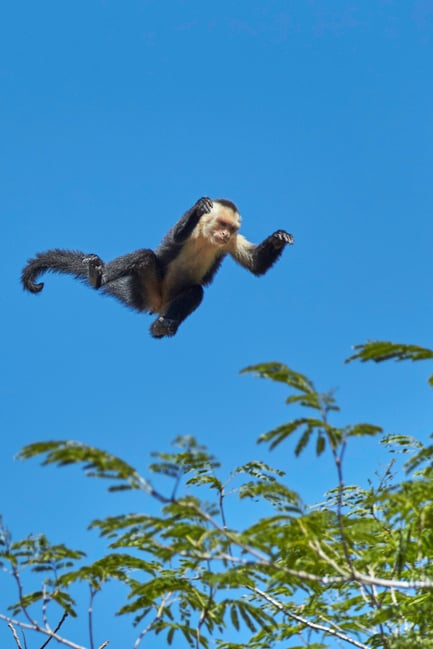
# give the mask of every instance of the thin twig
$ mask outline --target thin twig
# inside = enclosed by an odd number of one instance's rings
[[[263,554],[251,546],[240,541],[235,535],[220,525],[208,514],[192,503],[188,503],[188,507],[194,511],[207,521],[231,543],[257,559],[256,563],[241,558],[233,557],[228,559],[244,565],[249,565],[259,567],[274,568],[281,572],[304,581],[319,583],[323,585],[338,585],[344,583],[348,583],[352,580],[365,585],[375,585],[379,587],[402,589],[414,589],[433,590],[433,581],[429,580],[422,580],[402,581],[383,579],[376,577],[371,577],[355,570],[351,573],[341,577],[323,576],[303,571],[291,569],[276,563],[270,560]],[[182,556],[187,556],[185,552]],[[215,555],[214,559],[219,558]]]
[[[200,649],[201,639],[201,628],[205,622],[211,608],[212,604],[214,601],[214,588],[211,586],[209,586],[209,592],[207,602],[201,612],[200,615],[196,630],[196,649]],[[207,565],[208,571],[211,572],[210,562],[208,560]]]
[[[93,603],[95,592],[91,585],[89,583],[90,593],[88,613],[88,619],[89,637],[90,645],[91,649],[94,649],[94,645],[93,622]]]
[[[13,566],[12,573],[13,576],[17,585],[18,592],[19,598],[19,602],[21,603],[23,602],[24,594],[23,587],[21,581],[20,575],[16,566]],[[37,627],[39,626],[35,620],[31,616],[26,607],[22,605],[22,610],[29,623]]]
[[[10,621],[8,624],[9,629],[10,628],[16,642],[18,649],[22,649],[22,646],[19,639],[16,631],[12,623]]]
[[[42,610],[42,614],[43,622],[46,628],[50,627],[49,626],[47,616],[47,612],[48,600],[46,592],[46,586],[44,583],[43,588],[43,593]]]
[[[171,591],[162,597],[162,601],[154,618],[140,633],[135,641],[133,649],[137,649],[139,646],[144,636],[154,627],[158,620],[162,617],[163,611],[168,601],[172,594]]]
[[[10,623],[21,629],[26,629],[31,631],[40,633],[53,638],[58,642],[73,649],[87,649],[81,645],[76,644],[60,636],[55,632],[48,629],[48,630],[38,624],[31,624],[24,622],[19,621],[8,617],[3,614],[0,614],[0,619],[4,621],[9,624]]]
[[[68,612],[64,611],[63,615],[53,632],[55,635],[57,632],[61,627],[64,622],[68,616]],[[53,638],[53,636],[50,636],[40,648],[40,649],[44,649],[47,645]]]
[[[312,550],[316,552],[318,556],[327,562],[331,566],[332,566],[337,573],[346,579],[347,579],[352,575],[340,567],[332,558],[327,555],[318,541],[314,540],[309,542],[308,544]]]
[[[261,597],[270,603],[281,612],[285,614],[289,617],[303,624],[308,628],[313,630],[320,631],[344,641],[360,649],[369,649],[368,646],[335,629],[319,624],[313,622],[306,619],[299,615],[292,612],[283,604],[258,588],[247,586],[247,588]]]

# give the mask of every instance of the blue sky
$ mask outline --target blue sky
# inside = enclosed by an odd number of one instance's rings
[[[386,431],[414,434],[426,439],[431,431],[432,399],[426,380],[430,368],[423,365],[343,365],[353,345],[373,338],[433,346],[432,242],[433,164],[433,4],[432,0],[397,1],[243,0],[197,1],[115,0],[25,1],[4,5],[0,11],[0,209],[3,233],[1,305],[3,314],[1,404],[3,498],[0,510],[16,538],[32,532],[46,532],[52,540],[89,550],[96,557],[101,544],[85,527],[92,518],[149,506],[127,495],[110,496],[75,470],[42,469],[36,462],[17,463],[13,457],[25,443],[54,438],[77,439],[115,453],[145,472],[151,451],[167,449],[174,436],[191,433],[221,458],[226,471],[254,457],[288,470],[288,485],[313,502],[336,483],[332,462],[307,454],[296,461],[290,444],[271,454],[255,443],[258,436],[292,416],[284,405],[285,389],[238,373],[249,364],[277,359],[310,376],[320,389],[336,388],[343,422],[367,421],[385,426]],[[242,233],[256,243],[279,227],[295,234],[295,244],[265,277],[257,279],[227,259],[198,310],[183,325],[174,339],[153,340],[148,333],[151,317],[135,314],[67,277],[48,275],[42,295],[23,294],[18,280],[22,266],[35,252],[58,246],[98,253],[105,260],[141,247],[155,247],[166,230],[202,195],[227,197],[236,202],[243,216]],[[348,482],[363,481],[385,461],[376,440],[349,447],[346,468]],[[116,621],[110,629],[111,646],[125,646],[125,638],[133,637],[126,622]],[[2,644],[11,643],[10,631],[0,628]],[[106,601],[107,611],[117,603],[114,595]]]

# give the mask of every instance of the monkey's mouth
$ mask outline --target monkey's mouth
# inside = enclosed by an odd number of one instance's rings
[[[230,233],[224,232],[215,232],[214,235],[214,241],[218,244],[222,245],[227,243],[229,241],[230,237]]]

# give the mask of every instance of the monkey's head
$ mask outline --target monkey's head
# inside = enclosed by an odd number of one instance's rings
[[[235,204],[227,199],[214,199],[213,206],[210,212],[202,217],[201,222],[203,235],[216,245],[221,246],[227,245],[231,238],[236,234],[240,227],[241,219],[240,215]]]

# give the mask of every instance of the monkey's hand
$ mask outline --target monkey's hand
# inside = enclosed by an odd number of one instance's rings
[[[213,203],[211,199],[207,197],[203,197],[198,200],[194,206],[194,210],[196,214],[200,217],[205,214],[210,212],[213,206]]]
[[[294,239],[293,235],[283,230],[279,230],[275,232],[269,237],[275,249],[282,249],[285,245],[290,244],[290,245],[294,243]]]
[[[186,241],[204,214],[209,214],[213,206],[211,199],[204,195],[203,198],[199,198],[197,202],[186,212],[174,227],[171,233],[174,243],[181,245]]]
[[[183,244],[190,235],[199,222],[201,217],[205,214],[210,212],[213,206],[212,200],[206,197],[201,197],[193,206],[193,207],[184,214],[171,232],[171,235],[174,242],[179,245]]]

